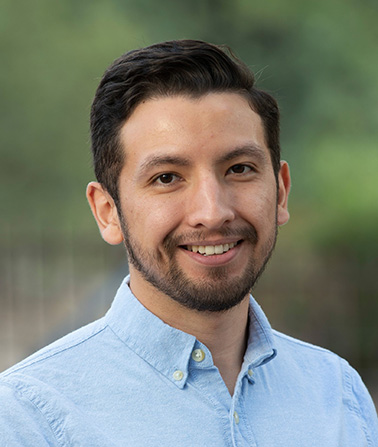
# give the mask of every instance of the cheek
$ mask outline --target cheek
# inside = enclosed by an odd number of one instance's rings
[[[176,228],[180,222],[182,211],[182,205],[168,196],[161,200],[155,198],[141,197],[135,197],[132,203],[126,204],[125,208],[127,209],[126,214],[130,228],[144,240],[149,240],[154,239],[157,243],[162,240],[165,236]]]
[[[260,190],[256,189],[249,192],[247,198],[244,194],[244,200],[238,200],[239,206],[239,210],[242,210],[241,215],[248,221],[255,226],[255,227],[261,234],[270,233],[273,226],[274,229],[276,223],[276,212],[277,206],[276,189],[271,188],[268,190]]]

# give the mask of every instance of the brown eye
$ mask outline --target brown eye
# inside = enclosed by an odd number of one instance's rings
[[[156,181],[161,184],[165,184],[166,185],[171,183],[177,179],[177,176],[173,174],[169,173],[165,173],[167,174],[163,174],[158,177],[157,177]]]
[[[244,174],[252,170],[251,169],[249,166],[242,164],[237,164],[233,166],[229,169],[230,174],[231,173],[238,174]]]

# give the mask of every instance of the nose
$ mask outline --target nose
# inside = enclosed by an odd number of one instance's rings
[[[235,220],[235,213],[230,192],[222,182],[214,176],[210,175],[205,175],[202,179],[190,188],[190,192],[186,208],[187,210],[187,220],[189,225],[194,228],[203,227],[207,229],[219,229],[225,224]]]

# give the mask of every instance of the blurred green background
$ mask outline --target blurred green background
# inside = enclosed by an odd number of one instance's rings
[[[56,337],[103,314],[109,305],[120,280],[127,270],[123,248],[107,247],[99,236],[85,199],[85,185],[93,179],[89,146],[88,116],[95,89],[106,67],[123,52],[163,40],[183,38],[203,39],[218,44],[228,44],[256,73],[258,84],[278,98],[282,113],[282,156],[290,162],[293,180],[290,223],[281,230],[275,255],[254,293],[277,329],[336,351],[359,370],[378,402],[378,287],[377,283],[378,221],[378,112],[378,4],[376,0],[319,0],[313,3],[294,0],[272,0],[266,3],[243,0],[124,0],[101,1],[97,0],[0,0],[0,47],[1,51],[0,108],[0,370],[5,368]]]

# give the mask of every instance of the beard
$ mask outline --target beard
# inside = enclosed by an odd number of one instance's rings
[[[129,226],[123,214],[119,212],[121,227],[129,262],[143,277],[147,281],[159,291],[187,308],[198,311],[219,312],[227,311],[240,303],[249,293],[263,272],[269,260],[274,249],[277,237],[277,223],[272,230],[272,233],[261,249],[261,254],[257,255],[256,247],[259,241],[256,229],[251,225],[230,229],[224,229],[217,231],[217,237],[235,237],[243,240],[242,244],[249,244],[251,253],[245,266],[239,275],[229,278],[227,266],[215,266],[208,269],[204,278],[192,279],[179,266],[175,255],[180,243],[186,240],[205,240],[209,233],[201,232],[194,232],[178,236],[171,233],[167,235],[163,242],[163,252],[152,253],[143,249],[140,243],[133,239],[129,230]]]

